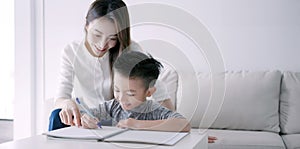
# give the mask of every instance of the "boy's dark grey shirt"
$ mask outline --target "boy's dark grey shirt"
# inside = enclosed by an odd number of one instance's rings
[[[95,109],[92,109],[92,113],[100,120],[107,120],[112,119],[112,125],[115,126],[120,120],[124,120],[129,118],[133,118],[139,120],[159,120],[171,118],[184,118],[181,114],[172,111],[163,106],[162,106],[157,102],[151,100],[147,100],[137,107],[133,108],[135,109],[129,110],[127,111],[122,109],[121,105],[119,103],[116,99],[112,99],[112,100],[107,101],[102,104],[99,104],[99,107]]]

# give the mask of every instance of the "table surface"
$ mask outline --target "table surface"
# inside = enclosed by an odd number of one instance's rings
[[[55,139],[51,139],[44,135],[39,135],[28,138],[22,139],[1,144],[0,145],[0,149],[4,148],[7,149],[30,149],[34,148],[51,149],[55,148],[56,149],[63,149],[67,148],[76,149],[87,149],[85,148],[92,149],[99,149],[99,146],[113,149],[122,148],[156,148],[161,149],[178,148],[196,148],[207,149],[207,134],[199,131],[198,129],[192,129],[190,134],[186,136],[176,144],[173,146],[168,146],[148,144],[128,143],[117,143],[101,142],[82,140],[77,140]]]

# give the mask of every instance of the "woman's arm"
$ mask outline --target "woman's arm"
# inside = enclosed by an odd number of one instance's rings
[[[117,127],[128,128],[132,129],[147,130],[167,131],[186,132],[190,131],[191,128],[189,123],[186,119],[180,118],[174,118],[159,120],[138,120],[131,118],[128,119],[119,121],[119,122],[117,125]]]
[[[160,74],[155,85],[156,89],[156,90],[152,96],[154,100],[158,101],[161,105],[173,111],[175,111],[177,91],[178,81],[178,75],[177,73],[172,67],[165,63],[163,63],[164,68],[162,69]]]
[[[63,108],[67,105],[65,104],[71,104],[76,103],[70,99],[62,98],[57,98],[59,99],[55,99],[54,102],[54,106],[56,109],[59,108]]]
[[[172,102],[171,99],[166,99],[162,101],[159,101],[160,104],[165,107],[171,110],[171,111],[175,111],[175,107]]]
[[[80,126],[80,115],[79,110],[76,104],[71,98],[71,94],[73,89],[74,71],[74,64],[73,64],[75,54],[74,53],[74,49],[78,47],[78,43],[75,43],[75,42],[65,47],[61,54],[60,70],[59,77],[59,81],[57,90],[54,103],[56,109],[57,108],[62,109],[59,115],[62,122],[63,123],[67,125],[75,125]]]
[[[72,96],[71,96],[73,89],[74,83],[73,85],[75,73],[74,62],[75,56],[74,52],[75,50],[74,49],[78,47],[78,44],[74,43],[71,43],[65,47],[61,54],[60,65],[59,75],[58,80],[58,84],[55,97],[55,107],[58,108],[63,108],[65,107],[65,103],[70,100]]]

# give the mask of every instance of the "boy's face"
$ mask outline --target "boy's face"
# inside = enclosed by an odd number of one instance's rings
[[[138,106],[145,101],[147,96],[151,96],[155,89],[154,87],[148,88],[150,89],[146,89],[143,82],[141,78],[130,79],[127,77],[122,76],[120,73],[116,72],[115,71],[114,78],[114,95],[115,97],[119,102],[121,106],[124,110],[130,110]]]

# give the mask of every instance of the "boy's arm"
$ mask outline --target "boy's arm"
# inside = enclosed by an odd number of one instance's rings
[[[138,120],[131,118],[128,119],[120,121],[117,126],[119,127],[126,128],[144,130],[148,130],[167,131],[186,132],[190,131],[191,128],[189,123],[186,119],[182,118],[174,118],[159,120]]]

